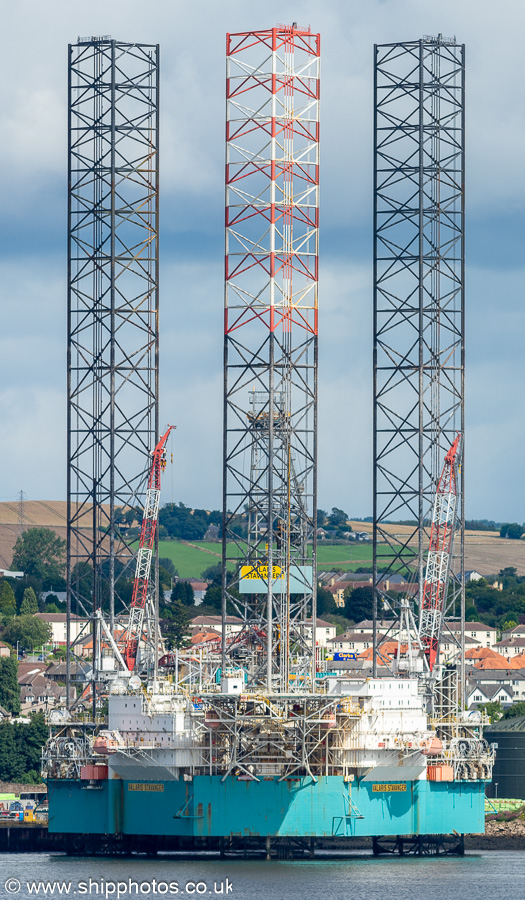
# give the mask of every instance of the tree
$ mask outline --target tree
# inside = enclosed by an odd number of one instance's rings
[[[499,571],[498,576],[503,579],[510,578],[516,578],[517,574],[517,567],[505,567]],[[477,585],[481,582],[478,580]]]
[[[208,587],[203,600],[203,604],[219,611],[221,611],[222,603],[222,589],[220,585],[212,583]]]
[[[507,719],[519,716],[525,715],[525,701],[519,701],[521,702],[514,703],[508,708],[507,708],[503,714],[503,719]]]
[[[20,723],[4,722],[0,723],[0,780],[4,781],[31,784],[41,783],[40,768],[41,751],[48,737],[48,731],[43,713],[39,712],[31,714],[31,721],[27,723]]]
[[[316,523],[318,528],[322,527],[324,524],[325,520],[327,516],[327,512],[325,510],[321,509],[317,509],[316,516]]]
[[[20,712],[20,687],[18,681],[18,661],[12,656],[8,658],[4,657],[0,657],[0,705],[13,715],[18,715]],[[0,774],[0,781],[2,777]]]
[[[172,578],[178,576],[178,572],[174,564],[172,559],[168,557],[159,558],[159,565],[163,567],[166,571]]]
[[[500,536],[504,538],[516,540],[521,538],[525,530],[522,526],[517,523],[506,523],[501,526],[500,532]]]
[[[15,737],[15,727],[11,722],[0,722],[0,780],[9,782],[16,781],[22,776],[21,761],[18,756]]]
[[[167,649],[180,648],[186,645],[188,638],[188,634],[190,618],[187,608],[179,600],[172,601],[169,611],[169,616],[161,620],[160,624],[162,633],[165,639]]]
[[[171,602],[179,601],[186,606],[194,606],[194,591],[192,585],[186,582],[178,582],[174,587],[171,594]]]
[[[347,588],[344,593],[345,601],[345,616],[357,622],[363,619],[370,619],[373,614],[373,590],[371,586],[365,586],[353,589]]]
[[[43,527],[27,529],[17,540],[14,547],[12,565],[26,574],[48,582],[62,579],[65,562],[66,542],[50,529]]]
[[[504,715],[504,711],[502,706],[499,701],[489,701],[483,704],[479,704],[478,708],[482,711],[486,712],[490,719],[491,723],[497,722]]]
[[[15,595],[11,586],[5,579],[3,579],[0,586],[0,614],[7,616],[14,616],[16,613],[16,602]]]
[[[67,605],[65,601],[59,601],[58,596],[55,594],[51,593],[46,596],[44,604],[43,612],[50,613],[54,612],[55,613],[65,613],[67,610]]]
[[[13,621],[6,627],[4,634],[5,638],[11,645],[16,646],[17,642],[21,649],[31,650],[35,648],[39,648],[50,641],[51,637],[51,627],[40,619],[31,615],[22,615],[12,620]]]
[[[136,516],[135,512],[133,508],[128,508],[123,514],[123,521],[126,525],[131,526],[135,520]]]
[[[327,588],[319,587],[317,591],[317,612],[319,616],[330,614],[337,614],[338,608],[332,594]]]
[[[210,581],[219,586],[222,584],[222,567],[220,563],[219,563],[205,569],[202,573],[203,580]]]
[[[335,528],[344,527],[348,529],[347,523],[348,515],[346,512],[341,509],[334,507],[328,517],[328,522],[331,526]]]
[[[23,615],[30,615],[38,612],[38,603],[36,595],[32,587],[27,587],[24,591],[22,602],[20,608],[20,613]]]
[[[17,751],[25,772],[30,779],[28,783],[41,781],[40,774],[41,755],[42,747],[47,741],[49,733],[43,712],[31,713],[31,720],[29,724],[23,724],[16,727],[15,739],[17,746]]]

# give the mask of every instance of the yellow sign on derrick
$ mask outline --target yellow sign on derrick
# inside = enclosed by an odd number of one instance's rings
[[[241,566],[241,579],[262,580],[268,581],[269,565],[250,566]],[[272,566],[272,580],[274,580],[281,577],[283,573],[281,566]]]

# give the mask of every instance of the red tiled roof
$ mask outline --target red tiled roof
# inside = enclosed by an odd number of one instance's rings
[[[212,631],[206,631],[198,632],[193,635],[190,642],[194,645],[203,643],[219,641],[221,637],[216,631],[210,630]]]
[[[502,657],[498,658],[491,657],[489,658],[480,660],[479,662],[475,664],[475,668],[492,670],[499,669],[510,669],[509,662]]]
[[[475,648],[472,648],[465,653],[465,659],[477,659],[496,658],[503,659],[502,655],[493,650],[489,648],[484,648],[480,647],[479,649]]]

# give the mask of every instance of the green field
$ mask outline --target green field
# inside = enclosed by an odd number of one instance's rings
[[[221,562],[222,554],[222,547],[221,543],[201,542],[194,542],[196,546],[189,546],[179,541],[173,540],[167,541],[162,539],[159,543],[159,557],[170,558],[173,562],[181,578],[199,578],[204,570]]]
[[[199,578],[204,570],[219,563],[221,559],[222,545],[218,543],[194,541],[191,546],[179,541],[165,541],[159,541],[159,556],[171,559],[178,571],[181,578]],[[372,544],[367,542],[355,544],[326,546],[320,543],[318,547],[317,569],[326,571],[335,568],[352,572],[357,568],[372,565]],[[384,558],[384,565],[388,563],[388,557]]]

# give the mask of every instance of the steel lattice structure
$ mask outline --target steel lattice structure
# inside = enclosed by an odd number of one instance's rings
[[[316,586],[314,577],[316,554],[315,517],[316,501],[319,105],[320,36],[295,25],[227,36],[226,234],[225,269],[223,570],[223,618],[232,608],[245,624],[239,645],[251,644],[250,681],[270,689],[288,690],[290,658],[299,672],[294,684],[305,689],[315,665]],[[235,642],[228,646],[223,622],[223,670],[241,651]]]
[[[68,635],[71,611],[95,618],[104,609],[112,632],[120,575],[130,564],[134,556],[116,520],[115,509],[139,506],[158,432],[158,131],[159,50],[157,45],[123,43],[107,37],[88,37],[69,47],[68,353],[68,511],[67,534]],[[94,626],[94,659],[97,630]]]
[[[422,586],[434,497],[443,461],[458,432],[464,435],[464,46],[440,35],[416,41],[375,46],[374,278],[374,619],[376,623],[378,600],[385,609],[398,610],[396,594],[385,589],[389,577],[409,570]],[[464,617],[463,569],[464,549],[463,472],[458,477],[458,537],[447,607],[448,614]],[[409,533],[397,535],[386,524],[390,521],[410,523]]]

